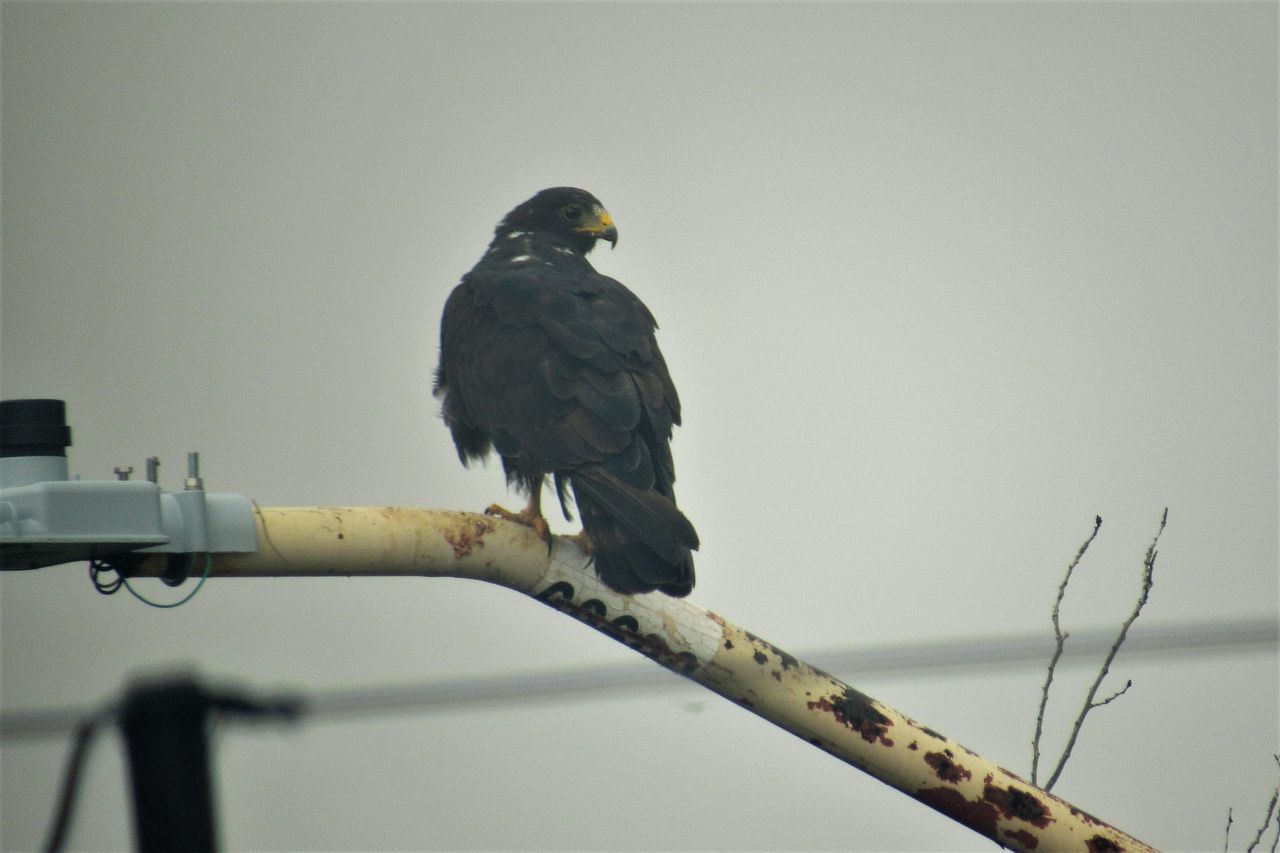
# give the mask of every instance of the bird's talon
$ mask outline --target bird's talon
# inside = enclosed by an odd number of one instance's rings
[[[498,517],[533,529],[539,537],[546,541],[550,548],[551,536],[549,525],[545,518],[538,512],[531,512],[527,509],[520,512],[513,512],[497,504],[492,504],[484,510],[484,514]]]

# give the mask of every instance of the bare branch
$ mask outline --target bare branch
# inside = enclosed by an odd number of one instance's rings
[[[1095,708],[1108,704],[1126,693],[1132,685],[1132,680],[1128,679],[1124,687],[1120,690],[1108,697],[1100,701],[1092,703],[1090,707]]]
[[[1147,551],[1145,558],[1141,592],[1132,612],[1122,625],[1116,640],[1106,657],[1095,680],[1089,689],[1082,708],[1075,721],[1070,737],[1054,771],[1045,785],[1045,790],[1051,790],[1061,774],[1071,754],[1087,715],[1094,708],[1109,703],[1110,699],[1100,702],[1095,702],[1095,697],[1127,635],[1129,629],[1136,620],[1147,601],[1153,584],[1154,567],[1157,555],[1157,545],[1167,523],[1168,509],[1165,508],[1157,533]]]
[[[1280,813],[1276,813],[1277,803],[1280,799],[1280,785],[1277,786],[1270,799],[1263,822],[1253,840],[1246,849],[1246,853],[1252,853],[1260,844],[1264,835],[1272,822],[1273,814],[1276,818],[1277,836],[1273,841],[1270,850],[1274,853],[1280,843]],[[1280,755],[1272,756],[1280,766]]]
[[[1223,853],[1229,853],[1230,843],[1230,833],[1233,820],[1233,811],[1231,807],[1229,807],[1228,811],[1224,843]]]
[[[1031,779],[1034,785],[1037,780],[1044,720],[1050,689],[1057,665],[1064,651],[1065,642],[1069,634],[1062,632],[1060,624],[1060,607],[1073,572],[1098,533],[1103,519],[1098,514],[1095,518],[1095,525],[1091,533],[1079,548],[1075,556],[1068,566],[1062,581],[1059,586],[1051,615],[1056,644],[1054,653],[1049,664],[1038,711],[1033,739],[1033,754],[1031,770]]]

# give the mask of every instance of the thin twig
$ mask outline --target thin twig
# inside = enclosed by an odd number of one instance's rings
[[[1044,719],[1051,685],[1057,665],[1064,651],[1065,641],[1069,635],[1061,630],[1059,614],[1067,586],[1074,570],[1097,535],[1103,519],[1098,514],[1095,518],[1095,526],[1090,534],[1080,547],[1068,567],[1058,589],[1051,616],[1056,642],[1055,650],[1048,667],[1046,679],[1042,691],[1033,740],[1033,756],[1031,770],[1031,781],[1036,785],[1040,755],[1040,744],[1043,732]]]
[[[1266,811],[1266,815],[1254,839],[1246,849],[1246,853],[1252,853],[1259,845],[1272,820],[1273,814],[1277,817],[1277,836],[1271,847],[1271,851],[1275,851],[1280,841],[1280,814],[1276,813],[1277,802],[1280,801],[1280,785],[1278,785],[1272,795]],[[1280,766],[1280,755],[1273,755],[1276,762]]]
[[[1132,612],[1122,625],[1116,640],[1103,663],[1098,675],[1088,692],[1081,710],[1075,721],[1070,737],[1055,769],[1043,789],[1050,791],[1062,772],[1071,754],[1087,714],[1095,708],[1107,704],[1110,700],[1096,702],[1095,697],[1127,635],[1128,630],[1138,617],[1149,596],[1153,583],[1154,568],[1157,555],[1157,545],[1167,523],[1168,509],[1165,507],[1158,530],[1145,556],[1142,586],[1141,592]]]
[[[1225,833],[1223,853],[1229,853],[1231,827],[1233,822],[1233,811],[1231,807],[1229,807],[1228,811],[1226,827]]]
[[[1125,686],[1114,694],[1098,702],[1094,703],[1093,707],[1100,707],[1109,703],[1123,695],[1132,687],[1132,679],[1127,679]]]

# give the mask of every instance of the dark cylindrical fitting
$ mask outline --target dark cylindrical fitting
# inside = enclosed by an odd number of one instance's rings
[[[53,399],[18,399],[0,401],[0,458],[42,456],[66,457],[66,447],[71,445],[71,432],[66,422],[65,401]]]

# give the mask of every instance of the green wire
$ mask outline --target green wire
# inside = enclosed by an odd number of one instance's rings
[[[138,600],[149,606],[162,609],[174,608],[183,605],[192,599],[199,591],[210,574],[212,562],[211,554],[206,554],[206,566],[204,572],[196,586],[184,597],[176,602],[168,603],[161,603],[149,600],[135,590],[129,583],[127,578],[123,580],[125,588]]]

